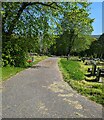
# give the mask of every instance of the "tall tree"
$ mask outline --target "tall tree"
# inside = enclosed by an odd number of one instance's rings
[[[2,3],[2,18],[3,20],[2,25],[2,29],[3,35],[2,33],[3,45],[3,59],[6,59],[6,64],[8,59],[9,63],[12,58],[14,62],[16,60],[15,65],[19,66],[17,62],[18,61],[21,61],[21,56],[26,59],[26,55],[28,51],[33,51],[35,50],[36,52],[39,51],[39,34],[40,32],[43,33],[44,37],[42,38],[48,39],[50,38],[49,28],[53,26],[51,25],[49,25],[49,20],[52,21],[53,21],[55,15],[58,16],[57,12],[58,12],[57,8],[59,8],[58,3],[52,2],[16,2],[12,3],[7,2]],[[51,33],[51,35],[51,40],[53,37]],[[48,44],[46,45],[51,45],[47,42]],[[46,40],[48,41],[50,40]],[[44,41],[43,43],[45,43]],[[9,56],[11,57],[8,57]]]
[[[42,12],[40,11],[42,7],[44,10],[45,12],[46,10],[47,9],[43,6],[46,6],[48,10],[50,8],[56,9],[57,4],[53,2],[49,3],[50,2],[44,3],[46,2],[26,2],[20,3],[22,2],[15,3],[17,2],[11,3],[7,2],[9,3],[2,3],[2,8],[4,12],[3,17],[3,32],[5,32],[9,34],[9,35],[12,34],[14,29],[17,24],[17,23],[19,20],[19,19],[23,12],[28,12],[26,13],[31,15],[31,11],[29,14],[29,10],[33,9],[32,10],[32,12],[34,8],[34,12],[36,11],[38,12]]]
[[[89,18],[89,13],[87,9],[90,4],[86,3],[82,3],[82,4],[80,3],[83,6],[79,7],[79,3],[75,3],[74,3],[70,6],[70,10],[69,11],[65,11],[64,14],[63,19],[61,24],[63,29],[63,35],[65,38],[66,39],[65,35],[66,36],[68,36],[67,38],[68,42],[67,40],[68,46],[67,51],[66,55],[67,53],[67,57],[70,53],[72,49],[73,50],[75,50],[75,45],[77,41],[77,44],[79,40],[79,46],[81,46],[81,42],[82,43],[86,42],[86,36],[89,36],[89,38],[92,31],[93,31],[92,24],[92,23],[94,19]],[[91,40],[90,38],[89,41]],[[74,49],[73,48],[74,46]]]
[[[90,47],[89,51],[92,51],[92,55],[95,57],[104,58],[104,32],[101,36],[100,34],[100,37],[93,42]]]
[[[25,45],[25,52],[33,50],[38,51],[39,51],[39,47],[41,42],[43,52],[48,52],[49,47],[54,43],[54,39],[60,34],[62,34],[61,36],[66,39],[67,47],[66,45],[67,52],[67,56],[70,51],[71,51],[74,44],[76,40],[80,38],[82,39],[81,34],[82,36],[86,35],[92,31],[91,24],[93,20],[88,17],[87,6],[90,4],[84,3],[78,3],[54,2],[16,2],[12,3],[8,2],[3,2],[2,5],[3,21],[2,25],[3,37],[3,49],[4,53],[6,48],[7,50],[7,43],[14,44],[15,44],[14,39],[19,41],[15,43],[17,44],[23,49],[23,45],[18,42],[21,40],[17,40],[18,39],[17,38],[22,40],[24,45]],[[40,32],[42,36],[42,41],[40,42]],[[65,37],[67,33],[67,38],[65,38]],[[11,50],[9,52],[11,55]],[[6,54],[8,54],[7,51]]]

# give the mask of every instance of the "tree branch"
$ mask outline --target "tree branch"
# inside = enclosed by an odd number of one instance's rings
[[[26,2],[22,3],[20,8],[17,13],[16,17],[13,19],[12,24],[9,29],[8,32],[9,35],[11,35],[15,25],[16,25],[17,22],[24,9],[28,6],[28,3],[24,3]]]
[[[50,7],[54,9],[56,9],[56,8],[52,6],[55,2],[49,3],[51,4],[47,4],[40,2],[30,2],[29,5],[39,4],[45,6]]]
[[[11,35],[16,24],[19,18],[23,11],[27,6],[39,4],[45,6],[50,7],[54,9],[56,9],[56,8],[52,6],[55,2],[53,2],[49,4],[44,3],[40,2],[23,2],[21,5],[20,9],[18,11],[16,17],[12,20],[11,24],[12,23],[10,26],[9,31],[8,29],[8,34]]]

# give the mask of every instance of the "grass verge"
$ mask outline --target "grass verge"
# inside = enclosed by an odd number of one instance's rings
[[[59,65],[61,72],[62,70],[63,77],[66,82],[68,82],[69,85],[83,95],[84,95],[90,99],[100,104],[104,105],[104,93],[102,91],[103,85],[102,83],[94,82],[89,82],[84,80],[84,75],[86,71],[89,66],[85,66],[82,62],[74,61],[76,60],[71,60],[67,61],[65,58],[61,58],[59,61]]]
[[[18,67],[9,66],[5,66],[7,67],[2,67],[2,70],[0,70],[2,72],[0,72],[2,75],[2,79],[0,81],[4,81],[11,77],[12,76],[23,70],[27,68],[28,67],[24,68]],[[47,58],[47,56],[34,56],[35,60],[32,64],[32,65],[36,64],[41,61]]]
[[[2,70],[2,81],[5,81],[6,80],[17,73],[25,69],[26,68],[17,67],[9,66],[5,66],[7,67],[3,67]]]
[[[35,61],[34,62],[33,64],[36,64],[41,61],[49,57],[47,56],[34,56]]]

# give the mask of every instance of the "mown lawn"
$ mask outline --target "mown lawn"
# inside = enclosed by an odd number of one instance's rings
[[[25,69],[26,68],[15,67],[5,66],[7,67],[3,67],[2,70],[2,81],[3,81],[9,78],[19,72]]]
[[[89,65],[85,66],[83,62],[80,62],[75,60],[71,60],[67,61],[65,58],[61,58],[59,61],[59,65],[60,69],[61,70],[65,81],[68,82],[69,85],[83,95],[87,96],[90,99],[96,102],[104,105],[104,93],[102,92],[103,84],[101,83],[95,82],[91,82],[85,81],[85,77],[84,75],[86,72],[89,66],[91,69],[91,66]]]
[[[27,68],[28,67],[24,68],[18,67],[9,66],[5,66],[7,67],[2,67],[2,72],[1,70],[2,74],[2,81],[4,81],[11,77],[12,76],[23,70]],[[48,57],[46,56],[34,56],[35,60],[32,64],[32,65],[35,64],[36,64],[42,60],[46,59]]]

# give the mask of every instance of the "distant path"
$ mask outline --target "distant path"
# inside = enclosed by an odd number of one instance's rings
[[[102,109],[101,105],[97,104],[78,94],[65,82],[64,82],[60,73],[59,70],[57,62],[58,58],[54,57],[53,58],[49,58],[39,63],[35,66],[31,68],[25,70],[21,72],[7,81],[3,83],[3,96],[2,101],[3,107],[2,105],[3,118],[75,118],[79,117],[86,118],[101,118],[102,116]]]

